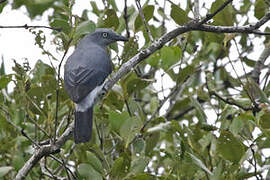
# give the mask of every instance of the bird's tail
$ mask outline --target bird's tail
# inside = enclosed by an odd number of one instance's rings
[[[81,143],[82,143],[90,141],[91,136],[92,132],[92,125],[93,111],[93,107],[90,107],[90,108],[83,112],[77,111],[75,111],[75,124],[74,135],[74,139],[76,144]]]

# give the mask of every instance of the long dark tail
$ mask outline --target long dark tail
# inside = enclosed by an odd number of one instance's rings
[[[92,125],[93,111],[93,107],[90,107],[87,111],[83,112],[75,111],[75,124],[74,135],[74,139],[76,144],[80,143],[84,143],[90,141],[91,136],[92,132]]]

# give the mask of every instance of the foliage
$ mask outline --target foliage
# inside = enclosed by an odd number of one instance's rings
[[[252,177],[261,178],[270,178],[269,159],[263,152],[270,148],[269,137],[270,122],[269,97],[269,72],[261,75],[259,85],[249,77],[258,62],[249,55],[255,50],[254,40],[263,37],[259,35],[214,33],[199,31],[190,31],[176,38],[153,54],[117,83],[100,104],[95,107],[93,133],[91,142],[74,146],[73,139],[68,140],[58,154],[53,155],[65,163],[65,167],[50,156],[43,158],[31,171],[27,179],[67,177],[75,176],[79,179],[140,179],[243,179]],[[6,74],[3,58],[0,70],[0,178],[12,180],[35,150],[31,141],[21,135],[22,130],[34,141],[41,144],[55,136],[60,136],[73,120],[74,105],[68,97],[63,87],[63,81],[58,82],[58,71],[41,59],[32,69],[27,64],[20,64],[14,61],[13,74]],[[29,16],[33,19],[42,14],[50,8],[54,11],[48,16],[50,27],[62,28],[62,32],[52,31],[55,37],[53,44],[62,54],[71,46],[75,46],[84,35],[94,31],[98,27],[112,28],[119,33],[125,34],[126,28],[124,10],[119,8],[115,0],[103,1],[103,7],[96,6],[99,1],[91,1],[80,16],[72,15],[72,8],[76,1],[59,0],[55,1],[49,0],[24,1],[14,0],[11,4],[14,9],[25,6]],[[172,30],[166,25],[174,20],[176,26],[185,24],[193,18],[193,1],[188,1],[186,8],[167,0],[165,5],[156,1],[148,1],[142,6],[146,22],[149,26],[152,35],[155,39]],[[143,22],[137,8],[130,4],[127,8],[128,16],[128,30],[133,34],[123,48],[116,45],[109,47],[114,51],[112,58],[115,73],[126,62],[138,52],[148,46],[150,42]],[[264,0],[253,2],[245,0],[238,4],[229,5],[214,17],[210,25],[229,26],[250,23],[249,13],[253,13],[257,19],[263,18],[267,10]],[[36,43],[47,55],[54,57],[51,53],[44,50],[43,45],[46,38],[42,36],[42,31],[30,31],[36,35]],[[225,1],[217,0],[209,7],[201,7],[209,13],[215,12]],[[58,127],[56,132],[55,125],[56,106],[58,113]],[[16,87],[11,91],[6,88],[11,83]],[[263,48],[269,48],[269,43],[267,38]],[[1,3],[0,11],[9,3]],[[99,17],[96,22],[91,17]],[[232,58],[232,53],[237,53],[236,57]],[[59,89],[59,97],[55,94]],[[173,82],[169,84],[166,78]],[[235,73],[232,68],[238,69]],[[144,43],[141,47],[139,41]]]

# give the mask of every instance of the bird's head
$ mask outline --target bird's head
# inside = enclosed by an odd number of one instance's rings
[[[112,30],[111,29],[101,28],[97,28],[90,36],[99,44],[104,45],[102,46],[106,46],[117,41],[128,41],[128,38],[125,37],[118,34]]]

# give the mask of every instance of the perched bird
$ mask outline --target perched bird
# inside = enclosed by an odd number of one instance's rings
[[[94,32],[87,35],[79,42],[75,50],[72,55],[68,58],[66,63],[64,67],[64,86],[68,94],[71,99],[75,104],[75,120],[74,137],[75,143],[80,143],[87,142],[90,140],[92,132],[92,122],[93,114],[94,98],[97,92],[101,90],[103,83],[107,77],[112,71],[112,65],[107,52],[106,48],[108,45],[117,41],[125,41],[129,40],[126,37],[119,35],[110,29],[99,28]]]

